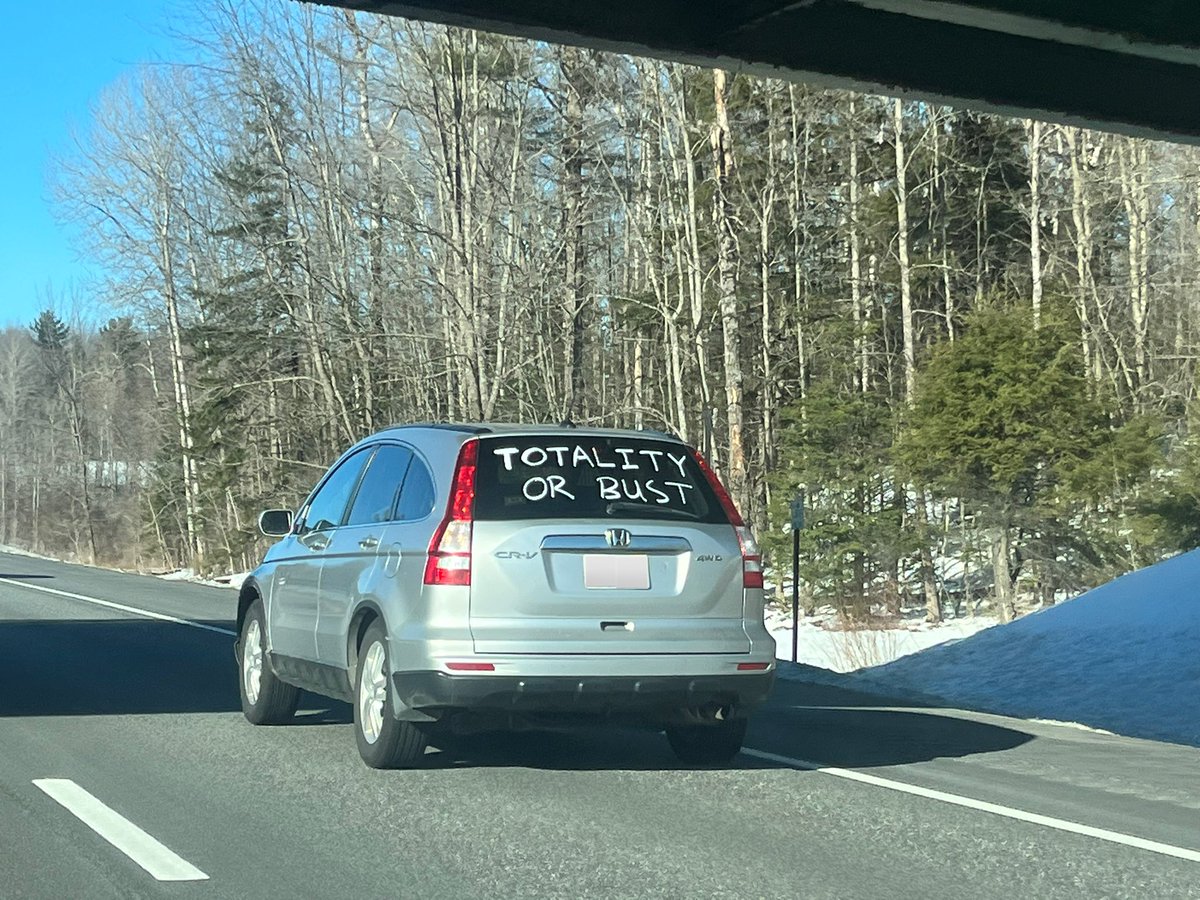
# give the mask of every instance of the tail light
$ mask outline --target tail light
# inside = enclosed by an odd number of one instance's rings
[[[735,527],[741,549],[743,562],[743,587],[763,589],[764,585],[764,580],[761,551],[754,538],[748,526],[743,525]]]
[[[730,523],[733,527],[740,546],[743,564],[743,588],[764,588],[761,552],[750,530],[737,510],[730,496],[701,453],[693,450],[694,458],[717,497]]]
[[[445,516],[433,536],[429,547],[423,582],[428,585],[471,585],[471,554],[478,444],[477,440],[469,440],[461,446],[452,481],[449,504]]]

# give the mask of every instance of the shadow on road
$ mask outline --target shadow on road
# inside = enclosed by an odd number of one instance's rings
[[[232,713],[240,710],[232,636],[150,620],[129,618],[97,620],[0,620],[0,717]],[[935,709],[922,709],[840,689],[794,682],[780,682],[769,705],[752,718],[746,746],[795,759],[848,768],[886,767],[935,759],[1005,751],[1034,739],[1028,733]],[[557,769],[644,769],[679,768],[661,733],[620,728],[583,726],[568,730],[455,736],[436,734],[428,763],[435,768],[522,767]],[[305,694],[296,726],[345,726],[353,720],[350,705]],[[777,764],[741,755],[732,768],[772,768]],[[228,629],[228,621],[202,623]]]
[[[969,718],[960,713],[934,708],[914,708],[913,704],[826,685],[780,680],[769,703],[752,717],[745,746],[807,763],[846,768],[876,768],[1010,750],[1035,739],[1024,731]],[[433,741],[440,752],[427,761],[437,768],[518,767],[557,769],[646,769],[680,768],[660,732],[598,727],[559,731],[497,732],[468,736],[438,735]],[[783,764],[741,754],[728,768],[745,769],[778,768]]]
[[[757,748],[828,766],[851,768],[884,767],[1009,750],[1033,740],[1033,736],[1022,731],[943,713],[937,710],[921,711],[906,709],[835,707],[802,707],[774,711],[775,715],[760,717],[755,723],[754,736]]]
[[[74,620],[0,620],[0,717],[165,714],[241,712],[232,637],[169,623],[140,619]],[[345,724],[353,721],[350,705],[304,693],[295,722],[301,725]],[[219,629],[231,627],[227,621],[199,622]]]
[[[780,679],[766,708],[753,721],[747,745],[790,757],[829,766],[849,768],[883,767],[1009,750],[1034,740],[1034,736],[1021,730],[974,719],[963,713],[821,684]]]
[[[232,637],[164,622],[133,618],[96,620],[0,620],[0,717],[224,712],[240,710]],[[208,622],[215,627],[228,628],[228,622]]]
[[[35,580],[52,579],[56,576],[45,574],[26,574],[4,573],[0,573],[0,580]]]
[[[759,712],[752,719],[745,746],[795,760],[845,768],[883,767],[1008,750],[1034,740],[1032,735],[1012,729],[928,711],[840,708],[782,710],[777,707]],[[435,768],[520,767],[565,770],[642,770],[680,768],[661,733],[634,729],[586,727],[564,731],[498,732],[466,736],[438,735],[431,740],[439,752],[427,761]],[[781,768],[785,764],[742,754],[729,765],[708,768],[735,769]]]
[[[350,704],[305,692],[302,696],[300,707],[291,725],[307,726],[326,725],[345,725],[353,722],[353,711]]]
[[[507,732],[489,732],[466,736],[436,735],[431,739],[432,750],[426,755],[425,768],[441,770],[458,770],[516,768],[568,771],[750,770],[784,768],[780,764],[740,755],[727,765],[688,766],[678,762],[661,731],[624,727],[585,726],[567,730]]]

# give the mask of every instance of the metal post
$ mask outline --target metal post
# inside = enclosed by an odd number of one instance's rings
[[[799,529],[793,527],[792,532],[793,538],[792,571],[792,644],[791,661],[794,663],[798,662],[798,634],[799,612],[799,577],[798,573],[800,536]]]
[[[799,589],[799,560],[800,532],[804,527],[804,512],[805,492],[801,489],[791,503],[790,509],[791,515],[791,528],[793,539],[792,574],[792,663],[798,662]]]
[[[706,459],[711,463],[713,459],[713,408],[706,404],[702,410],[703,436],[703,453]]]

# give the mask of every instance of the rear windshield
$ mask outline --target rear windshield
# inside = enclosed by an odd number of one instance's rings
[[[689,449],[679,444],[638,438],[612,437],[587,437],[573,440],[567,435],[484,438],[480,440],[476,481],[475,518],[485,520],[602,518],[727,523],[726,515]]]

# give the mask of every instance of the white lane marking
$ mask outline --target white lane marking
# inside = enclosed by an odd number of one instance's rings
[[[1030,718],[1030,722],[1092,733],[1110,736],[1116,736],[1116,733],[1111,731],[1081,723],[1051,719],[1041,718]]]
[[[30,584],[18,579],[8,578],[0,578],[0,584],[8,584],[84,602],[156,620],[169,622],[207,631],[237,637],[236,631],[207,624],[88,596],[38,585]]]
[[[119,814],[71,780],[59,778],[34,779],[33,784],[61,805],[159,881],[190,881],[207,880],[209,876],[176,854],[143,830]]]
[[[954,805],[1095,838],[1193,862],[1200,862],[1200,851],[1164,843],[1009,807],[847,769],[829,766],[745,747],[741,752],[750,756],[870,785],[889,789]]]

